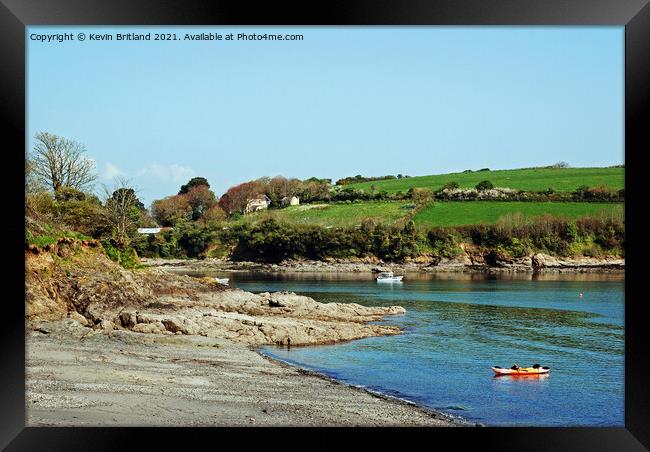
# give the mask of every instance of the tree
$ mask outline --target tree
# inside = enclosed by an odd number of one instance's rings
[[[217,223],[222,222],[226,220],[226,214],[222,208],[217,204],[215,204],[205,212],[203,214],[201,217],[201,221],[209,224],[212,223]]]
[[[227,192],[220,198],[219,203],[223,210],[230,214],[243,211],[247,204],[248,200],[256,197],[264,193],[264,184],[259,180],[239,184],[233,187],[229,188]]]
[[[185,198],[192,209],[192,214],[191,219],[195,221],[201,218],[203,214],[216,204],[216,198],[214,193],[209,190],[209,186],[203,185],[193,185],[184,195],[177,195]]]
[[[81,143],[45,132],[40,132],[35,135],[36,142],[30,164],[33,175],[42,183],[51,188],[56,195],[63,187],[69,187],[82,191],[90,189],[96,178],[94,161],[85,156],[86,149]]]
[[[25,159],[25,193],[30,194],[39,193],[47,190],[47,186],[44,184],[42,179],[36,174],[35,169],[36,166],[34,161],[29,159]]]
[[[125,179],[121,178],[117,180],[113,189],[104,186],[104,191],[105,197],[104,204],[107,224],[110,226],[112,237],[119,248],[124,248],[128,245],[130,237],[135,233],[140,216],[140,211],[144,206],[139,200],[136,194],[135,189],[129,186],[129,181]]]
[[[188,193],[193,187],[206,186],[209,190],[210,186],[206,178],[202,177],[195,177],[190,179],[187,184],[182,185],[178,193],[179,195]]]
[[[180,222],[190,220],[193,213],[192,209],[186,197],[177,195],[176,195],[153,201],[151,208],[152,215],[159,225],[164,227],[175,226]]]
[[[490,189],[494,188],[493,184],[490,181],[486,180],[485,180],[478,183],[475,188],[479,191],[489,190]]]
[[[304,185],[302,181],[294,178],[288,179],[282,176],[276,176],[269,180],[266,186],[265,194],[269,197],[274,205],[279,205],[284,197],[299,195],[302,190]]]
[[[312,180],[315,178],[312,178],[302,183],[296,195],[300,197],[302,201],[306,202],[318,200],[328,200],[331,189],[331,181],[326,179],[320,180]]]

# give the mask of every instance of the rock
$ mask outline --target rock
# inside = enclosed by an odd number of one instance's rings
[[[558,260],[558,259],[552,256],[541,253],[536,253],[531,258],[531,264],[534,269],[549,268],[557,268],[562,266]]]
[[[271,299],[269,299],[268,302],[269,306],[272,307],[285,307],[287,306],[279,301],[278,301]]]
[[[119,316],[122,326],[126,328],[131,328],[137,324],[138,323],[137,318],[137,313],[135,312],[126,311],[122,311]]]
[[[187,318],[181,317],[175,317],[173,318],[166,318],[162,320],[162,324],[166,330],[172,333],[179,334],[183,334],[194,335],[199,334],[200,329],[199,325],[195,322]]]
[[[146,333],[162,333],[166,331],[165,328],[161,322],[154,322],[150,323],[139,323],[133,326],[131,330],[135,332]]]
[[[82,325],[84,326],[88,326],[90,322],[83,316],[77,312],[75,311],[72,311],[68,312],[68,318],[72,319],[78,322]]]
[[[169,331],[173,333],[182,332],[183,328],[182,324],[176,319],[171,318],[167,318],[162,320],[162,323],[167,331]]]
[[[98,324],[96,326],[97,328],[103,330],[110,331],[114,330],[114,326],[112,322],[108,320],[103,320]]]
[[[156,314],[152,314],[142,313],[138,312],[136,315],[136,320],[137,324],[142,324],[155,323],[160,322],[162,317],[160,315]]]

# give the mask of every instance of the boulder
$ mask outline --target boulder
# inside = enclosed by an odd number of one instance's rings
[[[126,328],[131,328],[134,326],[138,323],[137,318],[137,312],[127,311],[122,311],[119,316],[122,326]]]
[[[75,311],[71,311],[69,312],[68,313],[68,318],[72,319],[78,322],[82,325],[87,327],[90,323],[84,316]]]

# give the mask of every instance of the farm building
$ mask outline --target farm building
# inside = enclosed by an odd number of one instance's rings
[[[299,198],[295,196],[288,196],[281,199],[281,206],[284,207],[288,206],[299,205]]]
[[[250,199],[247,202],[244,212],[245,214],[261,210],[267,209],[272,201],[265,194],[256,198]]]

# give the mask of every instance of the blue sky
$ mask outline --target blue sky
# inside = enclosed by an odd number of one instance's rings
[[[483,168],[500,169],[545,165],[565,160],[573,166],[606,166],[624,163],[624,27],[60,27],[29,27],[27,61],[27,147],[31,149],[35,132],[46,131],[82,142],[98,166],[98,186],[117,176],[129,177],[147,205],[153,200],[176,193],[191,176],[205,176],[218,196],[232,185],[263,176],[339,178],[359,174],[367,175],[406,174],[413,176]],[[29,39],[31,33],[67,33],[176,33],[180,41],[40,42]],[[184,33],[303,33],[304,41],[184,41]]]

